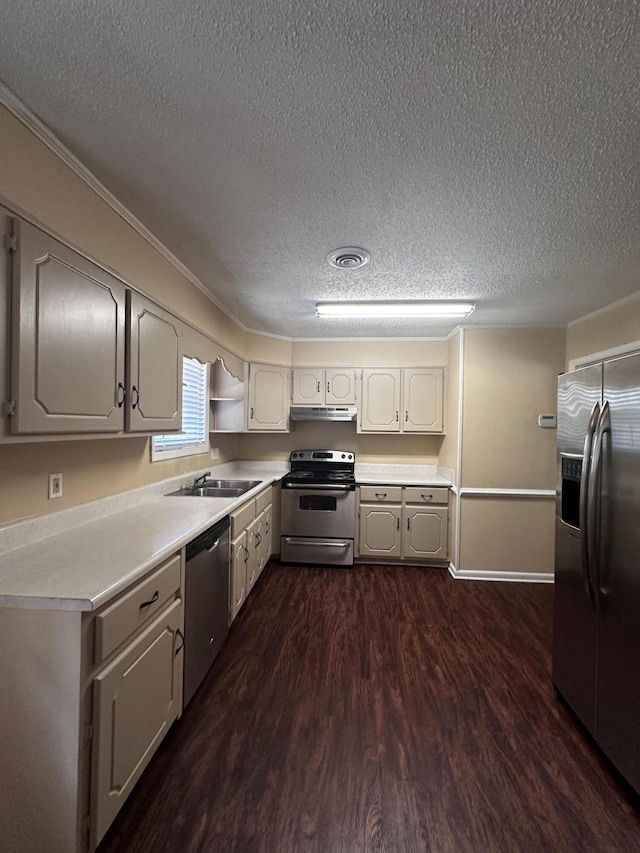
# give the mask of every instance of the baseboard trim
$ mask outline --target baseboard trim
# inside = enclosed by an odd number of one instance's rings
[[[554,573],[514,572],[507,572],[484,570],[459,570],[451,562],[448,568],[450,573],[454,579],[467,580],[497,581],[512,582],[545,583],[554,583]]]

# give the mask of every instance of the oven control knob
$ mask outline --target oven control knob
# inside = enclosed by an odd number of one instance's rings
[[[297,453],[294,452],[292,455],[292,458],[295,458],[293,459],[297,458]]]
[[[343,452],[342,457],[343,460],[344,458],[345,460],[346,456]]]

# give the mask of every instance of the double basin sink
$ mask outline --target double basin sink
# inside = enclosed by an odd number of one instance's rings
[[[239,497],[253,488],[259,485],[262,481],[250,480],[207,480],[201,484],[185,487],[171,493],[167,496],[221,497],[219,498],[226,498]]]

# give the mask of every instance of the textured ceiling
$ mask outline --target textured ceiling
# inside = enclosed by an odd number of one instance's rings
[[[313,313],[316,299],[472,299],[478,306],[468,325],[562,324],[640,290],[640,3],[623,0],[281,0],[73,0],[41,2],[2,3],[0,78],[247,328],[298,338],[444,335],[455,322],[403,320],[385,322],[318,320]],[[326,262],[327,253],[342,245],[364,246],[373,254],[370,264],[358,271],[334,270]]]

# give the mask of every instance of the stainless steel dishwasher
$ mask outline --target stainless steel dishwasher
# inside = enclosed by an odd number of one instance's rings
[[[183,707],[186,707],[204,678],[220,650],[228,633],[229,593],[229,566],[230,562],[229,531],[230,520],[227,516],[205,531],[187,545],[185,573],[185,645]]]

